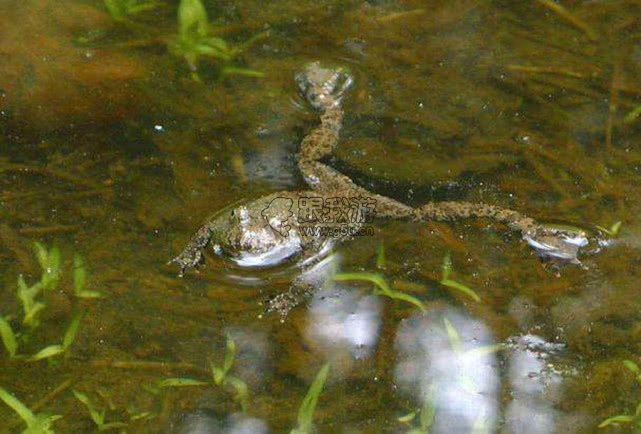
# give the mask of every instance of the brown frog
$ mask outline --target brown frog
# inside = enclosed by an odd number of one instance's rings
[[[404,219],[414,221],[454,221],[470,218],[486,218],[505,225],[510,229],[519,232],[524,240],[541,256],[578,264],[577,251],[588,243],[586,233],[577,229],[546,226],[516,211],[482,203],[460,202],[431,202],[415,208],[384,196],[373,193],[357,185],[349,178],[323,163],[321,159],[330,154],[338,142],[343,120],[342,98],[353,83],[353,77],[343,68],[325,68],[313,61],[294,77],[300,93],[320,116],[320,124],[302,140],[297,156],[298,166],[311,190],[303,191],[286,191],[270,194],[248,202],[227,207],[209,218],[191,239],[183,251],[171,261],[179,265],[182,274],[186,269],[195,267],[202,261],[205,249],[209,244],[215,254],[226,257],[242,266],[273,266],[288,260],[300,259],[300,264],[309,264],[320,252],[328,250],[334,241],[348,237],[372,219]],[[293,289],[272,299],[267,310],[277,311],[284,315],[308,294],[308,289],[298,289],[293,284]],[[340,225],[340,231],[317,231],[318,223],[327,220],[322,210],[332,212],[332,205],[343,211],[348,210],[342,220],[331,219],[333,226]],[[321,205],[320,216],[313,213],[320,208],[309,205]]]

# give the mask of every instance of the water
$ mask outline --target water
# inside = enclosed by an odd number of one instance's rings
[[[638,119],[628,116],[641,102],[640,6],[635,2],[563,1],[566,13],[547,2],[467,1],[205,2],[214,34],[236,47],[258,35],[232,62],[201,58],[196,78],[186,62],[167,49],[177,31],[177,1],[164,2],[116,24],[99,1],[0,1],[0,186],[0,258],[3,268],[0,314],[19,334],[18,356],[32,356],[46,346],[59,344],[74,314],[84,313],[75,339],[63,355],[32,362],[0,354],[0,384],[34,411],[64,416],[52,424],[58,433],[98,432],[88,410],[71,392],[84,392],[98,410],[106,409],[105,422],[126,422],[128,433],[288,432],[297,426],[298,409],[318,370],[328,361],[331,369],[312,419],[318,433],[402,433],[431,421],[430,433],[472,432],[545,433],[633,432],[633,424],[596,428],[604,419],[619,414],[633,415],[641,396],[638,382],[623,360],[641,362],[638,264],[640,260]],[[541,262],[516,235],[486,221],[435,223],[380,222],[373,233],[338,245],[330,263],[310,279],[324,288],[286,319],[264,314],[262,301],[287,289],[297,272],[293,268],[247,272],[209,257],[205,268],[179,279],[176,268],[166,265],[205,218],[231,202],[271,192],[306,188],[295,166],[294,150],[317,119],[297,95],[292,76],[310,59],[348,67],[356,79],[346,103],[344,136],[330,163],[365,187],[415,205],[431,200],[479,200],[516,209],[538,219],[591,227],[623,222],[620,235],[598,254],[581,259],[584,266],[552,267]],[[42,274],[31,247],[34,241],[61,248],[62,274],[57,290],[48,294],[38,329],[28,334],[16,294],[18,274],[31,286]],[[424,314],[413,304],[374,294],[372,283],[326,280],[334,271],[380,273],[392,289],[414,296],[427,307]],[[80,300],[73,296],[73,256],[80,253],[87,267],[86,290],[101,292],[104,298]],[[449,251],[454,262],[451,278],[474,289],[481,302],[440,284],[442,260]],[[209,363],[222,367],[229,338],[236,344],[236,357],[226,380],[214,385]],[[21,432],[25,424],[4,403],[0,405],[0,432]],[[203,386],[157,388],[159,380],[185,377],[209,383]],[[264,78],[221,74],[224,65],[264,72]],[[377,268],[377,249],[384,244],[385,264]],[[248,387],[245,399],[236,397],[241,383]]]

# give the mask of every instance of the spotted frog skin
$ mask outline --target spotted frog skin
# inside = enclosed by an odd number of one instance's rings
[[[299,92],[320,117],[320,124],[302,139],[297,156],[298,166],[310,190],[277,192],[250,201],[225,208],[207,220],[191,239],[183,251],[171,261],[180,267],[181,273],[201,263],[205,249],[210,245],[215,254],[228,258],[241,266],[273,266],[288,260],[298,260],[304,264],[320,251],[331,247],[332,241],[342,238],[321,236],[304,231],[301,216],[306,215],[300,205],[311,197],[327,200],[338,197],[366,201],[372,205],[362,211],[370,218],[383,219],[403,219],[413,221],[455,221],[471,218],[485,218],[505,225],[511,230],[520,232],[523,239],[541,256],[576,263],[578,250],[588,241],[583,231],[547,227],[516,211],[488,204],[465,202],[431,202],[415,208],[384,196],[373,193],[357,185],[349,178],[323,163],[321,159],[331,154],[338,142],[343,120],[342,98],[353,83],[352,76],[342,68],[324,68],[317,62],[312,62],[294,76]],[[277,311],[284,315],[304,298],[307,290],[293,290],[274,299],[268,304],[268,310]],[[362,222],[346,222],[352,230],[358,229]]]

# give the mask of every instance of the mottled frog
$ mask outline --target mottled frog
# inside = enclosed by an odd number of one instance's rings
[[[353,84],[353,77],[343,68],[325,68],[318,62],[312,62],[294,76],[299,92],[320,117],[320,124],[303,138],[297,156],[298,166],[311,190],[277,192],[243,203],[230,206],[218,212],[205,222],[191,239],[185,248],[172,262],[178,264],[182,274],[186,269],[197,266],[203,259],[203,253],[209,244],[215,254],[228,258],[241,266],[273,266],[288,260],[298,260],[300,264],[308,264],[319,252],[331,249],[332,242],[347,237],[371,219],[404,219],[414,221],[454,221],[470,218],[485,218],[506,225],[509,229],[520,232],[523,239],[541,256],[576,263],[579,248],[587,244],[586,234],[579,230],[546,226],[516,211],[488,204],[465,202],[431,202],[419,207],[412,207],[387,197],[373,193],[354,183],[351,179],[320,161],[330,154],[338,142],[343,120],[342,100],[346,92]],[[274,298],[267,308],[284,314],[301,300],[304,295],[294,297],[290,294]],[[318,231],[318,224],[328,222],[340,231],[332,233]]]

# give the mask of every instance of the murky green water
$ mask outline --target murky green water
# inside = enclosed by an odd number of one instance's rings
[[[547,433],[634,432],[641,385],[632,371],[641,358],[640,236],[641,120],[633,116],[641,101],[641,4],[636,1],[290,1],[204,1],[214,35],[243,50],[228,61],[202,56],[196,71],[167,47],[175,41],[178,1],[128,2],[145,10],[113,20],[100,0],[0,0],[0,260],[3,267],[0,314],[17,336],[17,353],[11,358],[6,336],[0,356],[0,386],[34,411],[63,416],[52,424],[56,433],[98,433],[87,407],[71,391],[85,394],[107,423],[122,422],[111,429],[129,433],[281,433],[297,427],[299,408],[317,372],[329,361],[329,373],[312,418],[316,432],[367,433]],[[179,278],[175,267],[167,265],[207,216],[230,202],[271,192],[306,188],[293,159],[299,142],[318,119],[296,94],[293,74],[310,59],[350,68],[356,85],[345,101],[346,116],[342,140],[330,163],[365,187],[414,205],[433,200],[471,200],[511,207],[541,220],[607,227],[623,221],[620,234],[599,254],[583,258],[583,266],[545,267],[517,236],[488,221],[422,224],[390,221],[376,224],[374,236],[357,237],[338,246],[331,269],[379,273],[393,289],[414,296],[427,307],[424,313],[411,303],[374,295],[371,282],[329,281],[307,305],[295,309],[285,321],[262,312],[264,299],[287,289],[294,273],[242,272],[210,257],[205,267]],[[61,249],[60,282],[44,296],[37,327],[24,323],[17,276],[33,286],[43,275],[33,250],[34,241]],[[440,283],[443,259],[449,253],[454,264],[451,278],[475,290],[480,302]],[[101,299],[74,296],[75,253],[84,258],[87,291],[99,291]],[[0,406],[0,432],[22,432],[26,425],[4,402]],[[236,356],[228,373],[214,382],[211,365],[221,370],[232,340]],[[61,345],[72,319],[81,318],[74,341]],[[38,360],[28,360],[52,344],[60,354]],[[602,429],[597,425],[613,415],[628,415]],[[205,385],[184,385],[185,379],[200,380]],[[385,265],[376,258],[383,244]]]

